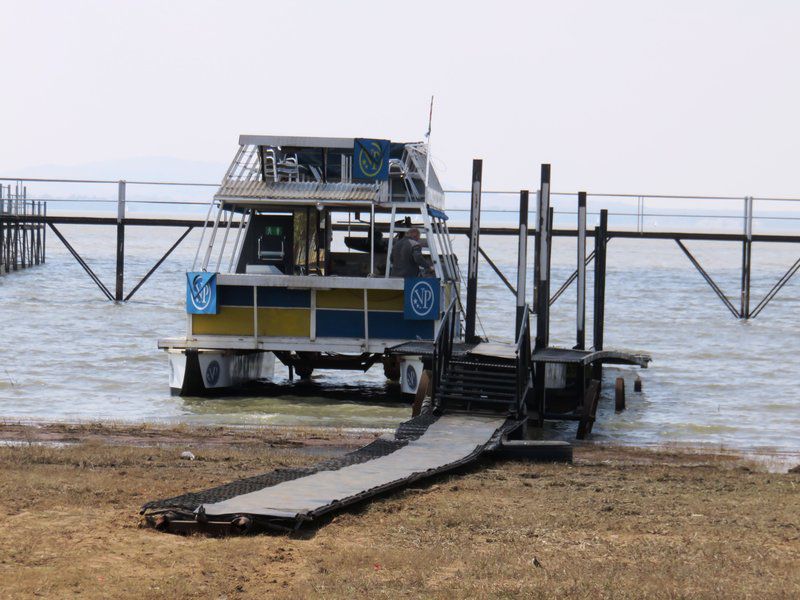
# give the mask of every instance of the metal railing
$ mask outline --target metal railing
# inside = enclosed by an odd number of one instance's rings
[[[588,193],[591,209],[585,213],[592,218],[604,212],[608,219],[608,238],[668,239],[676,242],[735,317],[745,319],[756,317],[796,273],[800,271],[800,260],[791,266],[752,311],[750,305],[750,286],[752,242],[800,243],[800,197],[604,193]],[[133,293],[123,294],[124,270],[124,225],[158,225],[190,228],[209,226],[209,215],[214,206],[213,192],[219,185],[214,183],[170,181],[0,177],[0,181],[14,181],[19,189],[28,189],[26,183],[40,192],[55,183],[60,186],[55,194],[28,193],[27,200],[78,205],[84,203],[116,205],[116,214],[105,217],[49,215],[44,217],[48,227],[55,231],[55,224],[105,224],[118,226],[117,269],[114,289],[102,291],[117,301],[127,301]],[[739,302],[727,298],[683,242],[689,240],[737,242],[742,244],[742,283]],[[578,234],[569,216],[577,214],[577,201],[572,210],[577,193],[551,192],[555,200],[553,236],[570,236]],[[518,214],[518,206],[505,203],[519,192],[504,190],[484,190],[483,215]],[[132,205],[152,205],[160,208],[171,207],[194,212],[192,220],[175,217],[159,219],[130,217],[125,210]],[[472,190],[449,189],[444,191],[448,196],[448,214],[470,210],[458,197],[468,198]],[[518,235],[518,227],[505,225],[497,218],[481,227],[481,235]],[[128,194],[133,186],[167,186],[170,190],[169,197],[147,197],[140,193]],[[98,198],[92,194],[96,186],[116,186],[116,198]],[[479,249],[491,266],[511,291],[515,293],[512,285],[483,250]],[[349,223],[333,223],[333,231],[362,231]],[[447,233],[455,235],[469,232],[466,227],[450,226]],[[75,194],[68,198],[62,183],[77,187]],[[550,301],[554,302],[572,281],[568,280]],[[156,265],[156,269],[183,238],[185,233]],[[201,205],[209,210],[204,219],[200,211]],[[133,290],[140,289],[143,279]],[[374,226],[379,230],[387,224]],[[597,211],[601,202],[603,210]]]
[[[523,311],[524,316],[521,323],[516,346],[516,416],[519,417],[525,414],[526,398],[531,387],[532,373],[532,356],[530,326],[530,314],[529,305],[526,304]]]
[[[738,220],[743,223],[754,220],[773,225],[782,221],[794,227],[800,219],[800,211],[790,215],[786,211],[766,210],[769,203],[792,207],[792,213],[800,203],[800,197],[784,196],[754,196],[618,193],[597,192],[588,194],[589,199],[602,199],[604,207],[608,208],[612,227],[623,225],[637,232],[662,230],[664,226],[656,221],[662,219],[710,219],[726,227]],[[123,183],[128,186],[184,188],[197,191],[189,193],[191,199],[150,199],[128,193],[127,205],[180,206],[209,206],[206,198],[195,199],[195,193],[203,196],[219,187],[219,183],[173,181],[84,179],[22,177],[0,177],[0,181],[12,182],[38,189],[38,193],[28,195],[28,200],[82,204],[118,204],[119,197],[96,197],[88,193],[79,193],[69,198],[62,190],[54,194],[43,194],[41,188],[49,184],[66,184],[99,187]],[[481,212],[488,215],[518,214],[518,207],[512,204],[507,207],[502,206],[507,197],[516,197],[520,192],[507,190],[485,190],[481,193],[487,198],[497,197],[493,207],[484,205]],[[573,199],[577,202],[577,192],[550,192],[560,208],[554,211],[557,229],[559,217],[576,215],[569,205]],[[472,190],[448,189],[443,192],[449,197],[447,213],[467,213],[470,207],[459,205],[459,197],[468,198]],[[693,206],[676,208],[675,204],[690,201]],[[599,210],[588,210],[589,217],[599,217]],[[760,210],[747,209],[747,203],[754,203]],[[696,210],[700,204],[709,208],[705,210]],[[741,212],[738,207],[743,205],[745,209]]]
[[[455,296],[451,301],[440,323],[440,327],[434,340],[432,362],[432,397],[435,405],[439,400],[437,397],[437,393],[441,386],[444,377],[448,371],[452,353],[458,317],[456,298]],[[442,407],[437,406],[437,409]]]
[[[44,227],[46,212],[46,202],[27,200],[27,191],[23,185],[15,187],[0,185],[0,274],[18,270],[45,262],[46,233]]]

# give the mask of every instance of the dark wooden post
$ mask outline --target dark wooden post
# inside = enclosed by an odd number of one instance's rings
[[[745,197],[744,202],[744,237],[742,255],[741,297],[740,310],[740,319],[750,319],[750,285],[752,242],[753,197]]]
[[[516,327],[514,335],[514,339],[516,340],[523,322],[526,316],[525,311],[527,268],[527,248],[528,226],[529,198],[529,192],[523,189],[520,194],[519,230],[518,253],[517,286],[517,302]]]
[[[537,216],[536,249],[535,255],[537,274],[537,279],[535,283],[535,302],[537,317],[537,326],[535,348],[539,350],[547,347],[549,343],[549,247],[550,234],[549,230],[550,212],[549,208],[550,200],[550,164],[541,164],[541,178]]]
[[[625,382],[623,377],[618,377],[615,382],[615,411],[620,412],[624,411],[626,407],[625,396]]]
[[[600,226],[595,228],[595,267],[594,272],[595,276],[594,287],[594,325],[593,344],[596,351],[603,350],[604,318],[604,308],[606,265],[606,243],[608,210],[602,209],[600,216]]]
[[[537,206],[537,225],[535,243],[535,255],[534,304],[536,308],[537,325],[534,351],[542,350],[549,345],[549,267],[550,261],[549,243],[551,239],[550,228],[551,217],[549,204],[550,196],[550,164],[541,164],[541,172],[540,187]],[[546,366],[544,362],[534,363],[534,400],[536,408],[538,427],[543,426],[546,407]]]
[[[124,223],[125,215],[126,185],[126,181],[118,181],[118,203],[117,226],[116,270],[115,302],[123,302],[124,268],[124,241],[125,227]]]
[[[28,265],[28,258],[27,254],[28,252],[27,235],[28,231],[27,222],[27,202],[24,191],[23,191],[21,203],[21,245],[20,250],[21,262],[21,266],[24,270]]]
[[[17,185],[15,190],[14,209],[14,220],[13,263],[13,270],[19,270],[19,264],[20,232],[19,200],[19,190]]]
[[[5,273],[5,233],[6,223],[3,219],[0,223],[0,274]],[[3,186],[0,184],[0,217],[3,217],[5,213],[3,194]]]
[[[42,234],[42,263],[45,263],[46,259],[46,246],[47,228],[46,224],[47,216],[47,204],[45,201],[43,204],[43,211]]]
[[[5,271],[5,233],[6,223],[3,219],[0,223],[0,275]],[[0,217],[3,217],[5,213],[3,194],[3,186],[0,184]]]
[[[472,176],[469,243],[467,290],[465,324],[465,342],[474,343],[479,340],[475,333],[476,321],[478,273],[478,257],[481,201],[482,175],[482,159],[473,159]]]
[[[585,349],[585,313],[586,306],[585,302],[586,294],[585,288],[586,278],[586,192],[579,192],[578,197],[577,226],[577,304],[576,311],[576,348],[581,350]]]

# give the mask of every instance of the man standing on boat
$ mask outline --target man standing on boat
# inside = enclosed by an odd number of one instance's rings
[[[419,277],[421,268],[424,275],[429,274],[432,269],[431,261],[421,253],[423,245],[420,241],[420,231],[416,228],[412,228],[401,238],[394,242],[392,250],[390,276],[395,277]]]

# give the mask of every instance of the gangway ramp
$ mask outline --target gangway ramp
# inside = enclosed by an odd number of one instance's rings
[[[518,426],[517,422],[500,415],[472,415],[455,413],[440,416],[422,415],[401,424],[391,439],[380,438],[360,449],[337,459],[326,461],[314,467],[302,469],[283,469],[206,490],[148,503],[142,509],[147,523],[159,529],[174,532],[206,531],[220,533],[234,533],[260,529],[288,531],[332,512],[423,479],[464,466],[477,460],[482,453],[498,448],[504,435]]]

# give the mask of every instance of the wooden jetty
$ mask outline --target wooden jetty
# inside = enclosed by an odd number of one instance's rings
[[[576,216],[593,214],[602,218],[602,212],[596,207],[610,199],[637,200],[636,212],[606,210],[605,245],[615,239],[670,240],[675,242],[677,251],[683,253],[727,309],[735,318],[745,320],[757,317],[800,269],[800,258],[788,268],[763,297],[753,304],[750,290],[753,244],[774,243],[800,243],[800,234],[786,233],[754,232],[753,220],[782,219],[794,226],[798,218],[754,215],[754,205],[758,203],[796,205],[800,198],[665,195],[661,194],[564,193],[550,192],[553,197],[575,197],[578,201]],[[57,179],[0,177],[0,182],[15,182],[23,191],[28,188],[23,184],[44,185],[55,183],[112,186],[116,188],[116,198],[90,201],[116,204],[116,216],[48,215],[43,202],[41,208],[41,217],[30,215],[30,219],[44,224],[53,231],[109,300],[119,302],[129,300],[193,229],[205,227],[207,219],[192,217],[131,217],[126,215],[126,205],[133,203],[170,206],[196,205],[206,207],[209,203],[200,201],[131,200],[126,197],[129,185],[178,187],[202,190],[216,188],[218,184],[187,182]],[[645,218],[675,217],[713,219],[713,214],[645,212],[645,201],[740,202],[745,207],[741,215],[725,215],[724,219],[742,219],[742,233],[645,228]],[[124,292],[125,270],[124,252],[125,230],[129,227],[167,227],[184,228],[183,232],[139,282],[130,291]],[[117,236],[116,250],[117,266],[113,285],[108,286],[100,280],[61,232],[58,225],[109,225],[116,228]],[[741,285],[737,294],[726,294],[703,266],[685,242],[726,242],[739,244],[741,249]],[[449,227],[450,234],[471,236],[471,230],[477,236],[518,236],[524,224],[527,236],[536,236],[538,223],[531,227],[521,221],[518,227],[503,226]],[[476,244],[478,254],[497,275],[512,294],[517,295],[517,287],[496,264],[482,246]],[[334,223],[333,231],[367,232],[370,225],[354,223]],[[553,226],[550,237],[581,237],[579,227],[567,228]],[[551,305],[577,280],[577,268],[550,297]],[[631,220],[636,217],[636,229],[610,227],[609,218]],[[16,217],[0,211],[0,221],[6,229],[13,228]],[[474,190],[452,190],[444,190],[448,197],[461,194],[474,195]],[[482,194],[505,195],[518,194],[505,190],[488,190]],[[597,240],[597,228],[585,231],[585,239]],[[482,213],[509,213],[513,211],[483,207]],[[588,265],[594,261],[596,250],[586,254],[584,246],[584,260]],[[377,223],[374,230],[387,234],[388,228]],[[73,198],[47,198],[52,201],[80,201]],[[482,177],[480,170],[473,173],[473,181]],[[6,196],[14,190],[5,185]],[[43,253],[45,237],[42,230],[41,235]],[[38,205],[28,210],[37,214]],[[568,214],[558,210],[555,215]],[[589,201],[594,211],[589,212]]]
[[[46,235],[45,225],[46,213],[46,202],[27,199],[27,188],[18,184],[14,185],[0,185],[0,275],[45,263]]]

